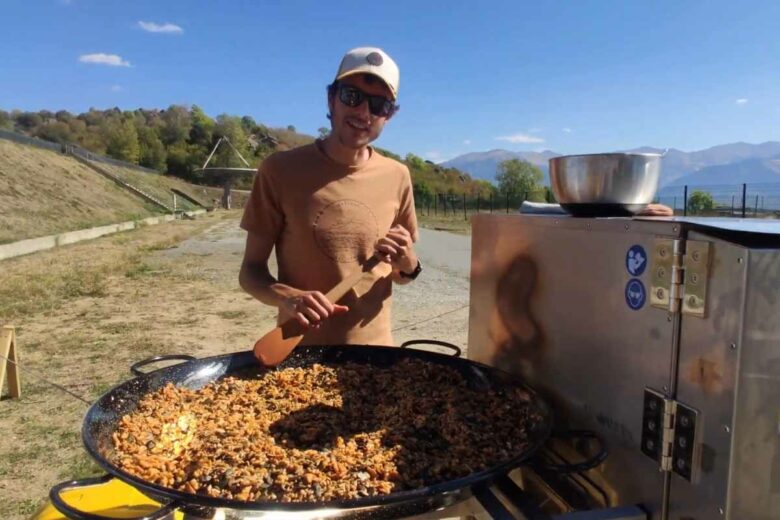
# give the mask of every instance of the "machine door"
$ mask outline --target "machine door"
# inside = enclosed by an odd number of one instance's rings
[[[565,217],[477,215],[473,218],[470,315],[468,350],[469,358],[521,374],[550,402],[562,427],[594,429],[606,438],[611,454],[596,476],[613,505],[643,504],[654,518],[660,518],[664,478],[656,462],[644,455],[639,447],[642,434],[644,389],[647,385],[663,393],[669,389],[674,323],[668,311],[651,307],[648,291],[650,283],[649,255],[657,237],[678,238],[680,226],[671,222],[654,222],[625,219],[578,219]]]
[[[776,520],[780,518],[780,332],[780,249],[763,248],[751,249],[697,232],[690,232],[688,240],[711,242],[705,318],[682,316],[677,400],[698,411],[697,454],[691,482],[673,474],[670,498],[670,518],[677,520]]]

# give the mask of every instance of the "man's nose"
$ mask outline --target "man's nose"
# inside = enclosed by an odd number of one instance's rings
[[[358,106],[354,108],[357,114],[358,114],[364,117],[369,118],[370,114],[368,103],[368,99],[364,99]]]

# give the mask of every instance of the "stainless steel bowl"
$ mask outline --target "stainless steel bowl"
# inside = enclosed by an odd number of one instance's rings
[[[551,186],[555,197],[562,207],[575,216],[630,216],[640,211],[653,201],[658,188],[662,154],[630,153],[608,153],[604,154],[571,155],[549,159]]]

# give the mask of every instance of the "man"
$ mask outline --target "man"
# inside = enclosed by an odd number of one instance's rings
[[[291,318],[297,320],[306,330],[301,344],[393,344],[390,328],[390,310],[392,283],[408,283],[420,273],[421,267],[413,248],[418,235],[410,175],[407,166],[379,154],[368,144],[376,139],[398,108],[396,104],[400,75],[396,63],[379,48],[358,48],[350,51],[343,58],[327,96],[332,131],[326,138],[296,149],[272,154],[261,165],[241,222],[248,234],[244,258],[239,277],[240,285],[259,301],[279,308],[279,324]],[[339,302],[329,301],[324,294],[362,266],[374,254],[384,262],[369,273]],[[275,246],[278,268],[278,280],[269,273],[268,259]]]

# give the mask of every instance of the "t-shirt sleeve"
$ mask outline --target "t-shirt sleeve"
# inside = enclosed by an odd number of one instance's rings
[[[284,222],[284,216],[278,190],[271,166],[271,160],[269,156],[260,166],[252,187],[251,193],[245,207],[240,226],[248,232],[276,239],[281,232]]]
[[[410,174],[408,168],[404,167],[404,171],[400,195],[400,206],[397,218],[397,223],[405,227],[409,232],[414,242],[418,242],[419,236],[418,227],[414,201],[413,190]]]

